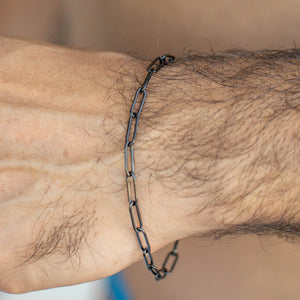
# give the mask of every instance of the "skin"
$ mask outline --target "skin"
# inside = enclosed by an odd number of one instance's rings
[[[210,52],[212,46],[215,51],[228,48],[241,47],[248,49],[254,49],[274,47],[292,47],[294,43],[299,44],[298,36],[299,26],[299,1],[253,1],[246,3],[239,1],[224,2],[220,1],[190,1],[188,5],[179,1],[172,2],[172,7],[176,12],[176,18],[169,10],[169,3],[152,1],[148,3],[146,11],[144,4],[137,1],[130,1],[124,5],[113,1],[103,6],[102,1],[70,1],[64,10],[65,16],[61,9],[60,1],[46,1],[26,0],[26,8],[16,0],[0,1],[0,27],[1,33],[17,36],[30,37],[77,46],[90,47],[104,50],[108,49],[116,51],[134,51],[147,57],[152,57],[171,50],[173,54],[180,55],[184,46],[190,49]],[[259,279],[254,275],[260,286],[266,286],[259,293],[260,297],[267,298],[263,293],[267,293],[268,285],[274,291],[274,295],[279,293],[279,289],[283,290],[285,297],[289,298],[286,293],[294,288],[296,296],[298,292],[298,285],[295,279],[299,275],[291,257],[294,250],[287,254],[290,260],[284,263],[281,268],[279,284],[270,284],[269,278],[273,273],[267,263],[263,266],[265,259],[260,263],[246,244],[245,237],[237,248],[247,255],[253,255],[253,262],[247,269],[247,274],[256,272],[258,265],[263,275]],[[151,284],[143,278],[146,272],[142,261],[141,270],[132,272],[133,282],[137,279],[141,282],[145,281],[145,285],[141,289],[144,297],[145,288],[153,289]],[[236,284],[242,289],[249,286],[250,275],[245,278],[239,275],[237,279],[232,279],[232,290],[236,290]],[[203,264],[199,260],[199,253],[195,253],[194,257],[200,262],[197,268],[193,262],[193,268],[187,269],[189,274],[194,270],[195,276],[200,277],[203,272]],[[187,264],[182,261],[187,257],[194,258],[188,253],[184,253],[180,242],[180,264]],[[186,276],[180,276],[180,284],[187,285],[192,283]],[[10,190],[8,182],[1,177],[2,189]],[[223,283],[223,278],[217,280],[214,275],[211,282],[216,282],[220,288]],[[277,256],[270,264],[279,268]],[[289,245],[282,243],[276,248],[289,249]],[[176,295],[180,299],[187,295],[183,289],[181,297],[176,290]],[[259,246],[256,251],[257,257],[261,255],[262,250]],[[218,287],[220,297],[224,297],[224,291]],[[211,259],[209,270],[213,268],[215,260]],[[232,255],[232,264],[236,263],[236,254]],[[283,276],[281,271],[288,268],[289,272]],[[134,25],[133,19],[139,22],[138,29]],[[229,247],[235,253],[235,249],[231,241]],[[255,286],[250,293],[258,292],[258,288]],[[215,267],[216,271],[220,275],[220,267]],[[179,276],[176,271],[171,278]],[[200,248],[197,243],[191,247]],[[226,273],[226,277],[230,278],[232,274]],[[219,257],[222,251],[215,254]],[[119,40],[119,36],[126,37]],[[26,180],[22,174],[22,181]],[[275,298],[269,295],[270,300]],[[132,285],[135,290],[139,288]],[[177,33],[175,38],[172,33]]]
[[[147,63],[121,54],[77,50],[2,37],[0,43],[1,160],[1,179],[0,290],[18,293],[94,280],[113,274],[140,259],[141,255],[130,222],[125,184],[124,159],[123,148],[130,108],[135,90],[144,80]],[[218,238],[228,234],[254,233],[259,234],[275,234],[285,237],[299,238],[299,131],[300,126],[298,96],[299,52],[295,49],[288,52],[232,52],[223,56],[191,57],[163,69],[153,77],[140,124],[135,154],[138,195],[145,228],[154,251],[176,240],[193,235]]]
[[[1,37],[0,42],[0,73],[1,91],[0,95],[1,159],[0,177],[1,227],[0,289],[10,293],[20,293],[35,290],[79,283],[105,277],[124,268],[141,258],[128,214],[128,206],[126,198],[123,147],[129,106],[114,103],[116,81],[118,73],[108,70],[107,65],[113,70],[120,64],[130,64],[131,59],[124,55],[89,51],[81,51]],[[138,173],[139,192],[143,217],[152,248],[156,250],[178,238],[184,237],[199,229],[198,220],[185,221],[186,210],[182,211],[179,199],[170,206],[166,197],[159,199],[161,187],[148,189],[150,174],[144,169]],[[142,166],[148,150],[136,152],[136,166]],[[134,84],[128,81],[121,84],[131,96],[135,89]],[[168,216],[174,217],[162,231],[157,226]],[[133,69],[139,68],[142,75],[144,69],[131,63]],[[203,227],[207,226],[203,220]]]

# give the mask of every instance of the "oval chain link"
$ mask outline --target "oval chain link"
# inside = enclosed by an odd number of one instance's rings
[[[147,68],[147,75],[142,85],[137,90],[130,110],[130,114],[125,142],[125,168],[127,193],[129,204],[129,211],[132,224],[139,245],[142,252],[145,263],[148,270],[151,271],[157,281],[164,278],[173,271],[178,259],[177,247],[178,241],[175,242],[171,252],[169,252],[166,257],[161,268],[159,270],[154,264],[148,237],[144,229],[141,214],[140,212],[136,190],[136,179],[134,167],[134,144],[136,139],[139,119],[147,94],[146,88],[153,74],[157,72],[166,65],[175,62],[175,57],[170,55],[164,55],[154,59]],[[137,110],[134,112],[137,101],[141,97],[141,103]],[[130,134],[133,128],[133,134],[130,139]]]

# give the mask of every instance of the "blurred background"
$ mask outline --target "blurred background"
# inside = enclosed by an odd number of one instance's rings
[[[194,52],[216,52],[231,48],[259,49],[266,48],[291,48],[300,45],[300,0],[294,0],[185,0],[153,0],[149,1],[131,0],[0,0],[0,34],[50,42],[67,46],[137,54],[149,59],[167,52],[178,55],[190,50]],[[32,300],[36,299],[79,300],[83,299],[92,300],[124,299],[151,300],[177,299],[202,300],[251,300],[296,300],[300,299],[300,245],[292,245],[276,239],[247,236],[213,242],[203,241],[197,238],[186,239],[179,244],[180,259],[173,275],[158,284],[145,269],[143,261],[138,262],[116,277],[77,286],[55,289],[16,296],[0,293],[0,300]],[[127,293],[112,294],[112,290],[116,290],[127,285]],[[156,252],[156,260],[161,262],[166,250]]]

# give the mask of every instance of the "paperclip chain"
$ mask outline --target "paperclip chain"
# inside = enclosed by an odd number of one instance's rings
[[[170,55],[164,55],[154,59],[147,68],[147,75],[142,85],[137,90],[131,107],[125,143],[125,164],[126,182],[129,205],[129,211],[133,228],[136,234],[139,246],[142,251],[144,260],[148,270],[152,272],[157,281],[164,278],[173,271],[174,268],[178,259],[177,247],[178,241],[175,242],[172,250],[167,255],[163,263],[161,268],[157,268],[154,264],[149,241],[147,235],[143,226],[141,214],[140,212],[136,190],[136,178],[134,168],[134,145],[136,138],[139,119],[146,97],[147,93],[146,89],[153,74],[157,72],[166,65],[175,62],[175,57]],[[137,100],[141,96],[141,103],[137,111],[134,111]],[[130,140],[130,132],[133,127],[133,135]],[[171,264],[169,268],[167,268],[167,264]]]

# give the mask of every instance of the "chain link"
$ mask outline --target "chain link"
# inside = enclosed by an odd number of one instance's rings
[[[136,139],[139,119],[147,94],[146,88],[153,74],[157,72],[166,65],[175,62],[175,57],[170,55],[164,55],[154,59],[147,68],[147,75],[142,85],[137,89],[130,111],[130,115],[128,123],[128,127],[126,136],[124,154],[125,152],[125,168],[127,192],[129,204],[129,211],[133,229],[136,234],[137,240],[143,255],[146,266],[149,271],[151,271],[157,281],[164,278],[173,271],[178,259],[177,249],[178,241],[175,242],[172,251],[169,252],[166,257],[160,270],[154,264],[148,237],[143,227],[142,217],[140,212],[136,190],[136,179],[134,167],[134,144]],[[141,98],[141,102],[136,111],[135,108],[138,98]],[[133,129],[132,137],[129,136]]]

